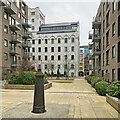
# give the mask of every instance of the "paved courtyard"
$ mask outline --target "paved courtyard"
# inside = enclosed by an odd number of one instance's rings
[[[31,117],[33,116],[39,118],[39,117],[46,118],[44,117],[49,118],[49,117],[54,118],[60,117],[61,118],[118,118],[118,112],[105,101],[105,97],[101,96],[100,96],[95,92],[94,88],[91,87],[84,78],[79,78],[81,79],[76,79],[72,82],[74,83],[54,83],[53,81],[53,87],[52,87],[49,89],[45,90],[45,98],[46,108],[47,112],[42,115],[35,116],[31,113],[32,109],[32,107],[34,92],[33,90],[9,90],[1,89],[0,92],[2,95],[2,106],[0,106],[2,109],[3,113],[3,117],[10,117],[12,118],[17,117],[26,117],[24,112],[24,116],[23,113],[20,113],[22,115],[20,116],[18,111],[17,113],[16,111],[16,116],[11,114],[13,109],[15,111],[23,109],[22,110],[24,111],[25,108],[27,117],[33,118]],[[10,110],[11,108],[11,112]]]

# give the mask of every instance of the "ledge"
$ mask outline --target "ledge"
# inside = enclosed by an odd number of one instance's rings
[[[20,89],[25,90],[34,90],[34,85],[21,85],[9,84],[5,84],[4,87],[6,89],[19,89],[22,90]],[[46,83],[48,84],[44,84],[44,90],[48,89],[48,88],[52,87],[52,83]]]
[[[120,113],[120,100],[118,98],[109,96],[110,95],[106,95],[106,101],[113,107]]]

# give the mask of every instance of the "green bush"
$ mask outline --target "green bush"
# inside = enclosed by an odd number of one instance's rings
[[[106,91],[108,94],[109,95],[113,97],[116,97],[120,99],[120,81],[116,81],[118,82],[114,82],[107,87]]]
[[[95,87],[95,84],[100,81],[102,81],[102,78],[98,77],[94,77],[96,76],[92,77],[91,82],[91,86],[94,87]]]
[[[35,76],[33,72],[31,71],[23,71],[25,72],[20,72],[12,74],[11,75],[10,79],[8,81],[9,84],[20,84],[27,85],[31,85],[35,84]]]
[[[88,76],[86,79],[89,84],[91,84],[91,82],[92,76]]]
[[[101,95],[105,96],[106,94],[106,89],[109,85],[109,83],[105,81],[100,81],[96,83],[95,86],[96,92],[100,95]]]

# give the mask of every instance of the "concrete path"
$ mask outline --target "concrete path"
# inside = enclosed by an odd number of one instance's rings
[[[91,87],[84,78],[79,78],[81,79],[76,79],[72,82],[74,83],[53,83],[53,87],[47,90],[45,90],[45,101],[47,105],[54,105],[54,110],[56,107],[56,111],[59,111],[59,107],[64,105],[67,108],[69,105],[69,116],[71,115],[75,118],[118,118],[118,112],[105,101],[105,97],[100,96],[95,92],[94,88]],[[0,93],[2,93],[2,105],[2,111],[15,107],[20,104],[32,104],[33,100],[34,91],[32,90],[8,90],[2,89],[1,91],[0,89]],[[46,113],[47,115],[47,112]]]

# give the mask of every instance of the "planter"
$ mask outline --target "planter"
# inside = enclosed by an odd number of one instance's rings
[[[14,89],[27,90],[34,90],[34,85],[23,85],[9,84],[5,84],[4,87],[6,89]],[[48,84],[44,84],[44,90],[48,89],[48,88],[52,87],[52,83],[46,83]]]
[[[108,95],[106,95],[106,101],[113,107],[120,113],[120,99],[116,98],[117,97],[112,97]]]

